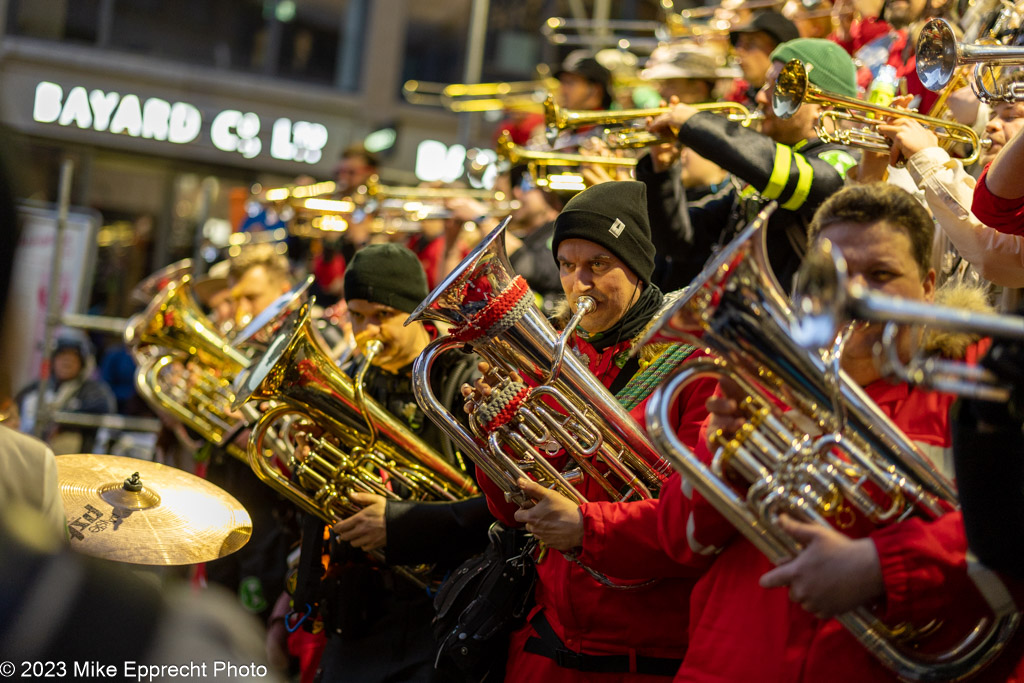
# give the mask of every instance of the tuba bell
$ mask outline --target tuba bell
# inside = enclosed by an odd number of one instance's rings
[[[789,513],[804,521],[844,528],[858,514],[878,526],[916,517],[933,520],[958,503],[955,488],[857,385],[839,369],[839,343],[828,354],[807,351],[793,340],[793,313],[767,262],[764,225],[776,205],[773,201],[738,237],[711,260],[678,303],[664,314],[656,334],[667,338],[692,340],[696,334],[715,356],[686,363],[683,369],[652,394],[647,407],[648,432],[675,469],[761,552],[778,565],[799,553],[801,545],[776,523],[780,514]],[[1015,613],[1000,613],[982,620],[969,632],[947,651],[931,652],[921,646],[935,628],[884,624],[865,606],[836,617],[874,656],[902,679],[919,681],[960,680],[977,672],[995,658],[1015,632],[1020,617]],[[743,408],[750,418],[730,441],[718,434],[710,467],[679,441],[669,424],[669,405],[681,389],[696,379],[707,376],[733,379],[748,396]],[[778,408],[779,401],[792,410]]]
[[[244,450],[228,442],[244,425],[244,420],[229,409],[234,396],[230,385],[236,375],[249,365],[249,359],[224,338],[205,314],[195,296],[189,275],[180,275],[177,279],[168,283],[155,296],[144,311],[131,319],[125,331],[125,342],[139,362],[135,380],[139,395],[154,409],[189,427],[210,443],[224,445],[232,456],[245,460]]]
[[[667,464],[663,462],[636,422],[567,346],[570,334],[594,301],[584,296],[567,328],[559,335],[537,309],[525,280],[514,273],[505,252],[504,233],[509,223],[508,217],[461,262],[405,322],[431,318],[454,324],[449,335],[433,341],[413,364],[413,387],[419,405],[515,503],[524,504],[528,499],[515,482],[529,472],[543,485],[553,487],[580,504],[587,501],[572,483],[583,475],[592,476],[613,501],[653,498],[666,477]],[[470,434],[432,393],[430,382],[434,360],[448,349],[470,347],[503,376],[491,395],[470,417]],[[559,472],[544,455],[563,448],[578,466],[573,472]],[[512,381],[511,372],[516,371],[526,382]],[[596,463],[603,463],[608,472],[601,472]]]
[[[325,343],[311,320],[309,304],[294,313],[285,328],[290,332],[277,335],[264,354],[236,381],[237,394],[233,406],[237,409],[250,402],[270,401],[274,404],[253,424],[248,444],[248,462],[258,478],[307,512],[332,525],[359,510],[349,497],[349,491],[374,493],[385,497],[429,501],[459,500],[478,493],[469,476],[452,466],[374,400],[363,395],[362,378],[374,354],[372,347],[354,381],[333,364]]]

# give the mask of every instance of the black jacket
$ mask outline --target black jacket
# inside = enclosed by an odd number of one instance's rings
[[[711,112],[699,112],[679,129],[678,140],[702,156],[714,162],[733,176],[734,185],[688,206],[688,214],[693,233],[689,243],[676,239],[672,247],[674,257],[679,256],[680,272],[673,275],[688,280],[698,273],[711,254],[708,245],[725,244],[771,200],[777,200],[780,206],[768,223],[768,258],[782,287],[789,289],[794,274],[806,249],[808,226],[815,211],[822,202],[844,185],[846,170],[857,162],[846,147],[814,139],[791,147],[777,143],[767,136]],[[652,230],[660,229],[652,221]],[[649,197],[649,206],[656,203]]]

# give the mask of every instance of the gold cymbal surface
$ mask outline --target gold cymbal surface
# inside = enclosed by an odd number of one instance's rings
[[[205,480],[179,469],[135,458],[94,454],[57,455],[58,480],[67,518],[70,544],[72,548],[86,554],[127,563],[150,565],[184,565],[212,560],[234,553],[249,540],[252,530],[251,518],[239,502],[225,491]]]

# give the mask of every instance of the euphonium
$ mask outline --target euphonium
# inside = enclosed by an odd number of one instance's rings
[[[515,274],[505,253],[504,232],[510,222],[507,218],[462,261],[405,322],[434,318],[454,324],[449,335],[433,341],[413,363],[413,388],[419,405],[512,500],[523,505],[528,499],[515,482],[529,471],[542,484],[554,487],[580,504],[585,500],[571,482],[580,475],[592,476],[612,500],[654,497],[664,479],[666,468],[636,422],[567,346],[570,334],[593,301],[585,297],[566,330],[559,335],[537,309],[525,280]],[[451,348],[469,347],[505,376],[486,402],[470,416],[471,435],[433,394],[429,384],[434,359]],[[544,454],[563,449],[579,465],[575,472],[560,472],[550,465]],[[525,384],[511,381],[513,370],[525,379]],[[602,462],[608,471],[602,473],[596,464]]]
[[[239,372],[249,366],[249,359],[229,343],[217,330],[202,310],[193,293],[190,276],[184,275],[158,292],[144,312],[133,317],[125,332],[125,342],[142,362],[136,372],[136,387],[142,397],[150,406],[193,429],[205,440],[214,444],[223,444],[243,426],[243,420],[229,409],[234,397],[230,384]],[[244,452],[236,446],[228,445],[228,450],[234,456],[244,460]],[[143,346],[157,350],[151,354],[139,353]]]
[[[681,475],[768,558],[777,564],[794,558],[801,547],[776,521],[785,512],[803,520],[845,528],[857,514],[879,526],[915,516],[933,520],[957,502],[955,487],[838,367],[839,347],[827,357],[801,348],[792,338],[793,313],[770,269],[766,258],[764,225],[775,206],[773,202],[731,243],[716,256],[690,286],[687,294],[665,314],[658,335],[691,341],[695,333],[715,356],[690,362],[648,399],[647,415],[648,433]],[[994,619],[983,619],[972,630],[946,651],[929,653],[921,631],[910,625],[884,625],[867,607],[860,607],[837,618],[872,654],[904,680],[959,680],[976,672],[994,659],[1014,632],[1020,618],[1015,614],[997,614]],[[669,405],[685,384],[705,376],[727,377],[737,383],[749,398],[743,408],[751,418],[730,441],[718,435],[710,467],[678,440],[669,421]]]
[[[400,497],[417,500],[458,500],[477,493],[473,482],[362,391],[362,375],[373,355],[368,353],[357,379],[351,379],[333,364],[325,343],[311,321],[308,304],[295,313],[286,328],[291,332],[275,338],[263,356],[239,380],[234,408],[250,401],[274,401],[275,405],[263,413],[251,430],[248,446],[248,462],[259,478],[307,512],[333,524],[359,510],[348,496],[350,491],[369,492],[393,499]],[[288,472],[284,472],[275,464],[279,460]]]

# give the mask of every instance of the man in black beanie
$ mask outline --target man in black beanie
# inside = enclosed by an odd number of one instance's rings
[[[321,660],[321,682],[358,681],[441,681],[434,669],[433,604],[427,593],[388,568],[372,564],[363,552],[383,549],[388,565],[436,564],[442,573],[483,548],[492,519],[483,496],[452,503],[419,503],[354,492],[349,497],[363,509],[333,526],[329,550],[333,564],[318,587],[302,568],[308,564],[300,559],[300,585],[313,583],[329,640]],[[449,440],[417,406],[412,392],[411,363],[438,333],[431,323],[402,324],[428,294],[426,275],[414,252],[398,244],[373,244],[358,251],[344,274],[344,291],[353,332],[360,350],[372,339],[384,344],[364,378],[364,390],[405,426],[458,467],[463,462]],[[442,355],[437,362],[433,390],[439,398],[449,397],[449,410],[458,415],[461,404],[458,388],[474,371],[470,357],[457,351]],[[303,556],[319,557],[324,545],[305,539],[323,539],[323,524],[314,523],[315,529],[304,526]],[[349,376],[355,376],[360,360],[344,368]]]
[[[603,488],[603,477],[584,476],[572,483],[588,502],[581,505],[528,479],[516,483],[534,502],[521,509],[508,501],[495,484],[481,474],[478,479],[494,513],[504,524],[522,525],[550,549],[537,563],[536,605],[526,624],[511,635],[505,682],[610,683],[659,676],[670,681],[686,651],[686,627],[674,620],[688,613],[693,576],[679,573],[657,542],[657,499],[622,502]],[[633,418],[643,425],[646,400],[655,386],[680,364],[704,354],[692,345],[652,342],[636,348],[666,298],[652,280],[655,252],[647,216],[646,185],[635,181],[617,181],[594,185],[569,200],[555,221],[552,248],[570,313],[583,295],[594,299],[597,308],[585,315],[569,339],[569,346]],[[690,383],[669,410],[669,419],[681,441],[694,448],[714,383],[708,379]],[[470,410],[481,400],[491,400],[493,373],[477,384],[477,391],[464,386]],[[560,472],[577,466],[561,450],[544,456]],[[595,458],[593,465],[602,475],[607,465]],[[608,584],[631,584],[628,591]]]

